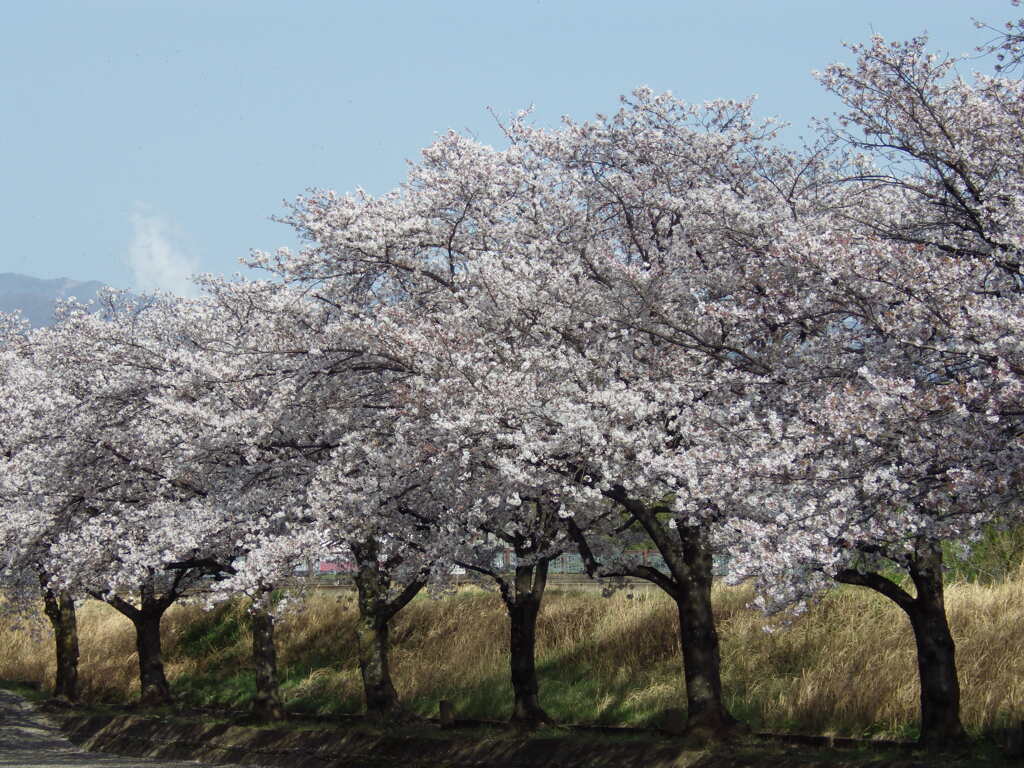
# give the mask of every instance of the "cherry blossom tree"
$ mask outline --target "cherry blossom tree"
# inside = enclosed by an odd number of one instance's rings
[[[972,83],[955,76],[956,59],[928,54],[924,38],[894,45],[876,37],[869,46],[855,46],[856,66],[833,65],[819,77],[849,108],[826,130],[853,152],[837,204],[822,220],[817,237],[799,233],[782,249],[795,271],[803,304],[818,304],[818,317],[831,318],[823,333],[802,333],[801,364],[828,388],[792,384],[793,407],[775,411],[777,440],[744,459],[764,486],[760,494],[737,484],[734,505],[762,506],[766,516],[759,524],[751,513],[738,540],[757,552],[762,593],[777,604],[807,596],[823,586],[826,577],[875,589],[901,605],[911,622],[918,648],[923,744],[938,745],[962,740],[954,645],[945,616],[940,542],[975,538],[985,524],[1018,520],[1019,323],[1020,183],[1014,148],[1020,142],[1020,83],[1005,78],[976,75]],[[914,597],[883,572],[894,567],[906,571],[916,588]]]
[[[400,359],[372,350],[361,338],[367,334],[345,305],[318,300],[276,283],[230,283],[209,279],[206,286],[224,321],[190,329],[190,340],[207,353],[209,389],[203,397],[182,407],[207,449],[243,455],[227,504],[260,532],[270,525],[284,526],[292,536],[301,531],[321,550],[341,554],[353,560],[360,615],[356,637],[368,713],[390,719],[404,716],[389,670],[389,629],[392,618],[434,578],[433,566],[441,553],[428,524],[441,506],[434,498],[438,462],[430,460],[428,442],[397,422],[393,388],[405,369]],[[280,576],[280,562],[273,566],[251,554],[224,587],[242,584],[273,584]],[[276,534],[275,552],[289,545]]]
[[[771,335],[759,316],[720,333],[724,315],[703,317],[712,299],[733,294],[744,282],[743,267],[771,242],[763,230],[801,204],[803,165],[768,147],[772,129],[751,123],[748,104],[720,102],[698,110],[642,90],[614,118],[550,133],[529,130],[521,120],[509,126],[510,149],[500,153],[451,133],[428,149],[402,190],[378,200],[321,193],[299,200],[289,220],[312,245],[298,254],[260,255],[257,261],[335,305],[350,301],[354,291],[372,297],[374,343],[407,361],[412,402],[478,465],[495,471],[495,519],[478,524],[481,532],[507,531],[532,547],[524,563],[538,566],[598,520],[609,521],[607,500],[614,500],[628,520],[645,527],[678,572],[672,578],[650,568],[633,570],[669,590],[680,604],[691,716],[695,724],[724,732],[733,724],[722,703],[716,638],[710,609],[711,561],[709,531],[723,507],[686,491],[685,477],[698,471],[703,450],[715,453],[720,419],[740,419],[751,384],[767,369],[745,350]],[[522,589],[527,595],[543,583],[536,572]],[[511,495],[549,502],[507,505]],[[536,696],[536,686],[524,685],[524,702]]]
[[[299,254],[260,255],[256,260],[296,283],[310,286],[310,293],[326,305],[349,308],[348,323],[360,326],[361,345],[399,374],[383,428],[368,439],[353,431],[364,462],[375,461],[365,447],[389,443],[386,464],[428,470],[431,477],[405,483],[406,490],[414,488],[424,501],[412,504],[403,488],[391,485],[383,498],[376,486],[360,488],[348,505],[375,498],[438,535],[446,542],[445,562],[457,561],[497,582],[510,614],[514,698],[513,719],[527,724],[548,720],[540,706],[533,654],[535,621],[544,587],[547,563],[568,545],[563,532],[559,539],[553,505],[539,501],[545,491],[527,479],[504,480],[493,463],[500,460],[499,444],[509,430],[495,427],[500,400],[482,408],[485,389],[467,389],[475,372],[453,358],[478,355],[483,347],[481,316],[488,308],[462,296],[466,264],[479,246],[460,232],[459,214],[447,207],[454,189],[443,184],[483,187],[493,179],[471,163],[492,159],[484,150],[461,164],[469,175],[456,182],[453,176],[426,178],[435,172],[426,165],[405,191],[380,199],[340,198],[328,193],[300,200],[289,220],[311,244]],[[488,538],[507,542],[518,552],[515,579],[492,565],[493,547],[484,545]],[[499,379],[507,370],[494,366],[494,384],[509,385]],[[330,489],[344,488],[344,478],[332,475]],[[400,448],[407,456],[396,462],[392,452]],[[446,328],[437,322],[447,314]]]
[[[50,550],[45,565],[49,589],[86,592],[109,602],[132,621],[137,633],[142,702],[164,702],[171,698],[161,660],[159,626],[162,615],[201,574],[226,569],[237,549],[223,541],[224,524],[215,510],[205,506],[201,474],[181,450],[185,435],[151,408],[150,397],[161,390],[180,386],[179,372],[190,351],[177,346],[178,337],[160,334],[173,327],[174,302],[157,300],[145,303],[111,295],[105,312],[93,316],[71,306],[56,327],[34,332],[33,365],[45,374],[48,390],[39,391],[30,402],[38,411],[38,418],[22,422],[21,449],[11,458],[8,475],[10,494],[48,530]],[[129,592],[138,593],[138,603],[130,601]]]
[[[27,500],[16,494],[8,472],[9,462],[22,450],[32,450],[23,440],[23,425],[32,422],[52,407],[67,405],[42,370],[33,364],[32,345],[27,325],[16,316],[0,315],[0,449],[4,474],[0,482],[0,507],[5,511],[0,521],[0,550],[3,568],[0,572],[0,584],[5,596],[4,613],[22,621],[35,610],[41,589],[45,613],[53,630],[56,658],[56,676],[53,689],[54,697],[77,701],[78,658],[79,654],[75,601],[71,591],[51,589],[46,563],[54,532],[51,517],[37,512],[33,506],[40,498]]]
[[[574,527],[574,536],[592,570],[647,579],[670,594],[678,606],[690,731],[724,734],[736,725],[723,703],[717,635],[711,608],[713,531],[730,509],[720,501],[720,490],[696,482],[721,451],[722,424],[741,419],[769,367],[771,330],[754,314],[735,307],[737,293],[752,293],[748,262],[769,246],[771,226],[800,203],[800,167],[794,158],[772,149],[773,127],[752,122],[749,103],[721,101],[698,108],[639,89],[614,116],[549,132],[531,130],[521,121],[510,126],[514,140],[557,168],[562,193],[573,192],[573,206],[586,224],[577,235],[578,267],[590,293],[600,296],[598,312],[581,325],[597,327],[603,339],[583,336],[577,346],[598,370],[592,376],[593,389],[585,399],[592,443],[576,449],[567,465],[618,506],[621,516],[611,538],[605,536],[606,557],[595,558],[596,542]],[[664,558],[665,571],[628,561],[629,528],[640,528]]]

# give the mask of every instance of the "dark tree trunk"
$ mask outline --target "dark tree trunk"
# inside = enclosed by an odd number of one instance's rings
[[[275,620],[272,614],[254,604],[250,610],[250,620],[252,636],[252,653],[255,670],[256,692],[252,706],[253,714],[257,719],[267,721],[276,721],[285,719],[285,712],[280,698],[278,676],[276,651],[274,637]]]
[[[907,612],[915,635],[920,683],[921,721],[920,743],[930,747],[942,747],[963,742],[966,737],[960,718],[960,692],[955,657],[955,644],[950,631],[944,605],[944,592],[941,549],[936,545],[913,560],[910,569],[917,593],[912,605]]]
[[[78,667],[79,649],[75,605],[74,600],[68,592],[62,591],[58,593],[44,588],[44,609],[54,631],[56,658],[56,676],[53,696],[73,702],[77,700]]]
[[[386,569],[378,561],[378,547],[374,541],[350,544],[357,563],[355,578],[358,596],[359,616],[356,628],[357,647],[367,714],[387,720],[399,719],[406,716],[391,678],[389,637],[391,620],[426,584],[426,579],[412,581],[396,596],[388,598],[391,581]]]
[[[391,678],[389,656],[389,621],[385,617],[372,613],[365,614],[361,613],[357,626],[358,654],[367,712],[389,718],[398,713],[401,709],[399,699]]]
[[[966,737],[958,714],[960,694],[955,658],[955,648],[944,610],[940,607],[919,605],[910,616],[917,648],[920,685],[921,727],[919,742],[926,746],[940,747],[961,742]]]
[[[132,621],[136,634],[136,644],[140,674],[140,706],[158,706],[172,703],[170,688],[163,669],[160,627],[162,617],[166,610],[179,597],[175,587],[166,594],[158,597],[151,582],[140,587],[140,608],[117,595],[94,595],[107,602]]]
[[[673,510],[666,506],[650,505],[632,498],[622,486],[616,486],[604,492],[605,496],[616,502],[643,527],[664,559],[668,573],[646,564],[635,564],[614,575],[630,576],[650,581],[671,596],[677,605],[680,644],[687,699],[686,734],[696,743],[724,740],[748,729],[729,713],[723,698],[719,642],[711,600],[713,580],[713,553],[707,528],[678,523],[673,527],[667,522],[676,519]],[[590,574],[599,575],[601,568],[582,531],[570,521],[568,527]]]
[[[869,587],[891,599],[899,605],[909,617],[916,641],[920,692],[921,721],[919,743],[929,748],[939,749],[961,745],[967,738],[960,719],[960,692],[955,657],[955,646],[945,613],[941,547],[930,543],[922,546],[910,560],[909,569],[917,594],[913,598],[893,581],[877,573],[859,573],[850,569],[837,575],[839,582]]]
[[[502,591],[510,621],[510,670],[514,696],[512,722],[527,727],[553,722],[539,703],[539,687],[535,662],[536,624],[546,584],[548,561],[543,560],[534,565],[516,567],[514,593],[504,587]]]
[[[728,712],[723,700],[719,640],[712,608],[713,557],[705,532],[698,528],[680,528],[683,556],[686,568],[677,575],[677,589],[674,595],[680,621],[680,640],[687,699],[687,726],[690,730],[701,729],[714,738],[721,738],[739,724]]]
[[[140,674],[140,704],[144,706],[158,706],[172,703],[170,688],[164,672],[160,632],[160,625],[163,611],[143,610],[132,620],[135,627]]]

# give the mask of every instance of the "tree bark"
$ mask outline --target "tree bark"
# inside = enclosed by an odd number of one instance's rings
[[[941,548],[934,546],[912,560],[910,570],[917,594],[908,613],[915,635],[920,683],[921,723],[920,744],[931,747],[943,747],[963,742],[966,737],[960,718],[960,691],[955,658],[955,644],[950,631],[944,605],[944,591]]]
[[[74,599],[67,591],[55,592],[49,589],[43,589],[44,609],[54,631],[56,658],[56,673],[54,689],[54,696],[74,703],[78,698],[78,671],[79,649],[76,614]]]
[[[135,628],[140,675],[140,706],[159,706],[173,703],[170,688],[164,672],[160,632],[161,619],[167,608],[179,597],[175,587],[167,593],[158,597],[152,583],[144,583],[140,588],[140,607],[135,606],[116,594],[96,595],[99,599],[103,599],[132,621]]]
[[[425,578],[411,581],[397,596],[389,598],[391,580],[386,568],[378,562],[378,547],[374,541],[349,544],[357,562],[357,570],[354,577],[358,595],[359,617],[356,628],[357,648],[367,714],[387,720],[398,719],[406,715],[390,676],[390,621],[426,584]]]
[[[357,626],[358,654],[366,707],[368,713],[390,718],[401,710],[399,699],[391,678],[389,654],[389,620],[375,612],[365,614],[361,613]]]
[[[892,600],[906,612],[910,620],[916,642],[921,714],[919,744],[933,750],[961,745],[967,738],[960,719],[960,692],[955,657],[955,646],[945,612],[941,548],[934,542],[922,546],[910,559],[909,570],[917,595],[913,597],[893,581],[878,573],[860,573],[849,569],[837,575],[837,581],[871,588]]]
[[[553,721],[539,703],[539,686],[536,669],[536,624],[546,584],[548,561],[543,560],[533,565],[516,567],[514,592],[503,587],[502,592],[510,620],[510,670],[514,696],[512,722],[530,728]]]
[[[666,506],[652,505],[634,499],[619,485],[604,492],[606,497],[616,502],[634,519],[640,523],[664,559],[668,574],[646,564],[635,564],[611,575],[630,576],[650,581],[671,596],[677,605],[680,644],[687,699],[687,734],[696,744],[728,739],[747,728],[729,713],[723,699],[719,642],[711,600],[713,580],[713,552],[706,527],[676,524],[674,530],[663,518],[674,519],[672,510]],[[601,568],[582,531],[570,521],[569,529],[590,574],[596,577]]]
[[[253,604],[250,610],[250,621],[252,636],[252,653],[255,670],[256,692],[252,706],[253,716],[260,720],[267,721],[277,721],[285,719],[286,715],[280,698],[276,650],[274,639],[275,620],[271,613]]]
[[[721,738],[737,727],[738,723],[728,711],[724,703],[722,691],[719,640],[712,608],[711,595],[713,580],[713,557],[705,532],[700,528],[679,527],[683,558],[686,566],[676,577],[677,587],[674,595],[679,617],[681,646],[687,699],[687,730],[701,729],[713,738]]]
[[[140,674],[140,704],[144,706],[160,706],[172,703],[170,688],[164,672],[160,632],[160,623],[164,611],[142,610],[132,620],[135,627]]]

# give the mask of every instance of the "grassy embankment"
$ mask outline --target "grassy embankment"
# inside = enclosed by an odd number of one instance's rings
[[[918,704],[914,646],[907,620],[893,604],[863,589],[849,588],[837,591],[790,626],[766,633],[762,615],[745,607],[751,595],[742,588],[716,588],[725,686],[733,712],[757,729],[860,736],[913,737]],[[542,701],[555,719],[565,722],[641,725],[653,722],[664,708],[683,703],[674,605],[654,589],[602,598],[598,592],[549,592],[539,625],[539,660]],[[397,688],[410,707],[421,714],[436,714],[438,699],[451,699],[462,717],[507,718],[509,707],[504,609],[496,595],[468,589],[443,599],[419,598],[400,614],[393,632],[393,670]],[[976,734],[1024,718],[1024,660],[1019,639],[1024,620],[1024,572],[996,585],[954,584],[947,591],[947,607],[958,648],[965,725]],[[282,619],[277,635],[286,706],[295,711],[326,714],[361,711],[361,688],[352,646],[354,603],[350,592],[316,593]],[[244,610],[236,603],[208,613],[193,605],[172,609],[164,621],[166,670],[178,697],[186,704],[244,707],[254,688]],[[136,661],[131,624],[109,607],[93,601],[80,609],[82,689],[86,701],[123,701],[137,694]],[[0,628],[0,679],[36,680],[48,686],[54,667],[49,637]]]

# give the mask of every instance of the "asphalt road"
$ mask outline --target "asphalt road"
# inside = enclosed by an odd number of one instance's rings
[[[0,768],[214,768],[208,764],[192,762],[170,762],[137,758],[128,758],[81,751],[63,737],[59,730],[45,716],[38,713],[23,699],[7,691],[0,690]]]

